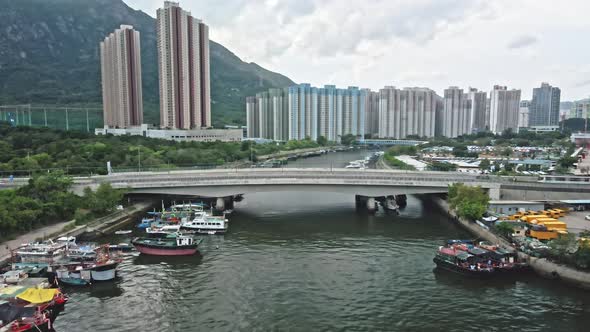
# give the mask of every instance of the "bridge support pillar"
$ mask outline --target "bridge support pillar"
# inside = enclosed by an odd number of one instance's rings
[[[397,204],[400,208],[406,207],[407,205],[407,196],[404,194],[400,195],[395,195],[395,200]]]
[[[490,188],[488,191],[488,193],[491,201],[492,200],[500,200],[500,188]]]
[[[362,207],[362,197],[359,195],[355,195],[355,207],[358,212]]]
[[[367,197],[366,202],[366,209],[370,212],[374,212],[376,209],[376,202],[375,198],[371,197]]]
[[[218,197],[216,201],[215,207],[217,211],[224,211],[225,209],[225,198],[223,197]]]
[[[395,196],[391,195],[386,197],[385,198],[382,202],[383,208],[387,211],[398,211],[399,207],[399,206],[396,201]]]

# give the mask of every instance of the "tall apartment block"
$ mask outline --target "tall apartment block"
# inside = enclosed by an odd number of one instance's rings
[[[252,138],[261,138],[260,131],[260,120],[258,102],[258,95],[254,97],[247,97],[246,99],[247,133],[247,137]]]
[[[542,83],[540,88],[533,88],[533,97],[530,104],[529,122],[530,126],[555,126],[559,125],[560,97],[560,89],[556,87],[553,87],[547,83]]]
[[[140,40],[140,33],[128,25],[122,25],[100,43],[103,113],[105,126],[123,128],[142,125],[143,119],[142,86]]]
[[[211,126],[210,85],[209,40],[208,26],[192,16],[190,12],[185,11],[175,2],[166,1],[163,8],[157,9],[157,38],[159,73],[160,107],[160,119],[162,128],[182,129],[191,129]]]
[[[529,127],[530,101],[525,100],[521,100],[519,107],[518,124],[519,129],[520,128],[527,128]]]
[[[466,97],[471,101],[470,120],[470,132],[480,132],[486,130],[486,121],[487,93],[470,87]]]
[[[379,126],[378,136],[381,138],[388,138],[403,139],[410,135],[416,135],[422,137],[433,137],[435,133],[436,110],[438,97],[434,91],[426,88],[411,88],[397,89],[391,86],[387,86],[379,91],[379,118],[378,122]]]
[[[457,87],[450,87],[444,90],[443,110],[439,110],[439,114],[437,124],[441,127],[439,135],[452,138],[467,134],[471,134],[472,130],[472,101],[469,97],[469,95],[464,93],[463,90]]]
[[[355,86],[347,89],[338,89],[334,86],[328,85],[323,88],[312,87],[308,84],[300,84],[288,88],[288,101],[289,139],[298,140],[309,138],[316,141],[319,136],[324,136],[330,141],[339,141],[342,136],[349,134],[360,137],[364,136],[366,98],[367,90],[361,90]]]
[[[367,89],[363,89],[362,93],[366,96],[364,100],[365,102],[365,135],[368,134],[372,136],[379,134],[379,103],[380,101],[379,92],[374,92]]]
[[[364,137],[366,119],[365,110],[370,104],[370,91],[365,89],[361,90],[356,87],[350,87],[346,89],[339,89],[331,85],[320,88],[313,87],[309,84],[300,84],[283,89],[271,89],[246,99],[246,106],[248,125],[248,137],[255,138],[265,138],[277,140],[300,140],[308,138],[314,140],[322,136],[331,141],[339,141],[343,135],[351,134],[358,137]]]
[[[521,91],[513,89],[509,91],[506,86],[501,86],[495,85],[490,94],[490,131],[496,134],[500,134],[507,129],[512,129],[513,132],[518,132],[518,119],[520,104]]]
[[[585,99],[577,101],[575,101],[568,115],[568,118],[582,118],[586,119],[590,118],[590,97],[589,99]]]

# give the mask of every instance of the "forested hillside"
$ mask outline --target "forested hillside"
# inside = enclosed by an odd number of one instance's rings
[[[145,13],[132,9],[120,0],[0,0],[0,100],[0,104],[28,103],[54,105],[75,105],[100,106],[101,101],[99,43],[104,37],[122,24],[133,25],[141,34],[143,90],[146,123],[159,123],[159,102],[155,19]],[[245,124],[245,97],[272,87],[284,87],[294,83],[287,77],[267,70],[254,63],[246,63],[222,45],[211,41],[210,49],[211,58],[212,117],[214,126],[226,124]]]

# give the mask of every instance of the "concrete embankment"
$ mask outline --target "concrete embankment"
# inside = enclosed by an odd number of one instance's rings
[[[107,216],[95,220],[86,225],[79,226],[72,230],[60,235],[61,236],[99,235],[109,233],[119,229],[128,223],[136,219],[140,216],[144,214],[147,210],[153,206],[153,202],[149,201],[139,202],[132,205],[123,210],[115,212]]]
[[[545,278],[562,280],[568,284],[578,287],[590,290],[590,273],[573,268],[562,264],[558,264],[550,261],[545,258],[536,258],[519,251],[518,254],[520,258],[527,262],[536,273]],[[474,223],[462,218],[457,217],[456,213],[450,209],[447,202],[441,198],[433,198],[432,201],[452,218],[457,224],[477,237],[493,243],[497,243],[506,246],[512,246],[508,241]]]
[[[307,153],[317,153],[323,151],[334,149],[338,149],[339,150],[344,148],[340,146],[332,146],[334,147],[326,146],[322,146],[320,147],[308,148],[293,150],[287,150],[267,155],[262,155],[257,157],[258,161],[263,161],[271,159],[282,159],[287,158],[290,156],[303,155]]]
[[[43,228],[21,236],[12,242],[2,244],[2,254],[0,257],[0,266],[11,260],[10,249],[15,249],[24,243],[32,242],[39,238],[58,238],[64,236],[79,236],[89,234],[104,234],[118,229],[135,219],[153,206],[153,202],[149,201],[135,203],[121,211],[117,211],[104,217],[94,220],[88,224],[77,226],[68,231],[60,232],[65,226],[76,223],[73,221],[61,223],[52,226],[52,228]]]

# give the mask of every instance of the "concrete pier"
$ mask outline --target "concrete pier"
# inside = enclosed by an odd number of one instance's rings
[[[225,198],[223,197],[218,197],[216,201],[215,207],[217,211],[224,211],[225,209]]]
[[[366,212],[373,213],[376,211],[377,207],[377,202],[375,198],[373,197],[364,196],[360,195],[355,195],[355,206],[357,211],[362,212],[360,211]]]
[[[375,212],[376,210],[376,202],[375,198],[371,197],[368,197],[366,201],[366,207],[367,211],[371,212]]]

